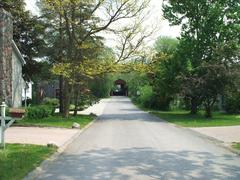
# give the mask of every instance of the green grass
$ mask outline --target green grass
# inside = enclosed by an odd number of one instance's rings
[[[240,151],[240,143],[234,143],[233,145],[233,149],[234,148]]]
[[[156,115],[162,119],[175,124],[186,127],[206,127],[223,126],[227,126],[240,125],[240,115],[230,115],[218,112],[214,112],[213,114],[213,118],[211,118],[209,119],[204,117],[203,113],[200,113],[196,115],[190,115],[188,111],[171,111],[167,112],[157,111],[149,111],[152,113]]]
[[[71,128],[73,123],[75,122],[80,124],[82,128],[91,122],[94,118],[94,116],[88,115],[77,115],[76,117],[72,116],[66,119],[56,115],[57,116],[53,116],[41,119],[30,119],[26,118],[17,122],[15,125],[26,126],[30,126],[47,127],[54,127],[67,128]]]
[[[41,162],[55,152],[57,150],[54,148],[50,148],[45,146],[31,145],[9,144],[8,145],[7,143],[5,151],[0,149],[0,180],[19,180],[24,178],[29,172],[33,170],[38,166],[39,166]]]

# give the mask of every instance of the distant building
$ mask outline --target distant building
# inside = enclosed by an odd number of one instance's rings
[[[121,79],[119,79],[115,81],[114,84],[115,85],[114,90],[113,88],[110,94],[112,96],[128,96],[128,88],[126,83],[127,82]]]
[[[13,25],[12,18],[11,14],[5,11],[4,9],[0,8],[0,101],[4,101],[11,107],[21,107],[22,103],[22,92],[25,86],[25,83],[22,77],[22,67],[25,63],[25,62],[21,54],[13,40]]]
[[[59,98],[60,95],[59,82],[58,80],[51,80],[53,81],[46,82],[42,82],[42,88],[44,93],[44,97],[55,98]]]

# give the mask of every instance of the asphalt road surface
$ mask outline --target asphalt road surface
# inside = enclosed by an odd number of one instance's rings
[[[160,120],[153,116],[136,108],[127,97],[114,97],[108,101],[102,114],[97,122],[83,133],[56,159],[43,168],[43,171],[38,175],[36,179],[47,179],[52,180],[56,179],[77,180],[91,180],[97,179],[101,180],[108,179],[121,179],[125,180],[132,179],[137,180],[160,179],[174,179],[178,180],[185,179],[195,179],[210,180],[214,179],[231,180],[233,179],[240,180],[240,157],[221,147],[199,134],[188,129],[176,127],[176,126]]]

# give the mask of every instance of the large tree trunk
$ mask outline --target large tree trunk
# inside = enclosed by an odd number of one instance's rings
[[[63,37],[63,28],[62,15],[63,14],[59,13],[59,29],[60,39],[59,56],[59,62],[63,63],[63,49],[64,51],[63,42],[64,44]],[[64,106],[64,100],[63,102],[64,96],[63,98],[64,94],[63,92],[64,84],[63,75],[60,75],[59,78],[59,113],[62,114],[63,114]],[[60,0],[60,5],[62,5],[62,3]]]
[[[75,107],[74,112],[74,116],[77,116],[78,108],[79,93],[79,85],[76,85],[74,91],[75,91],[74,96],[74,103]]]
[[[191,98],[191,112],[190,113],[194,115],[197,114],[198,110],[198,104],[196,98]]]
[[[209,105],[205,105],[205,117],[208,118],[212,118],[212,111],[210,106]]]
[[[44,92],[43,85],[40,83],[39,82],[36,86],[36,93],[37,91],[36,96],[36,102],[37,104],[41,104],[43,102],[44,96]]]
[[[63,77],[61,74],[59,77],[59,113],[62,114],[63,112],[63,105],[64,107],[63,101],[64,103],[63,98],[63,88],[64,84]]]
[[[71,86],[66,79],[64,79],[63,88],[63,111],[62,115],[64,118],[68,118],[69,116],[69,112],[70,104],[71,96],[72,88]]]
[[[217,96],[215,97],[207,97],[204,104],[205,108],[205,117],[208,118],[212,118],[212,110],[217,98]]]

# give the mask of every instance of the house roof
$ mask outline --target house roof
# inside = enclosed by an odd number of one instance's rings
[[[12,39],[12,44],[13,50],[17,55],[22,64],[22,65],[26,64],[26,63],[23,57],[16,44]]]

